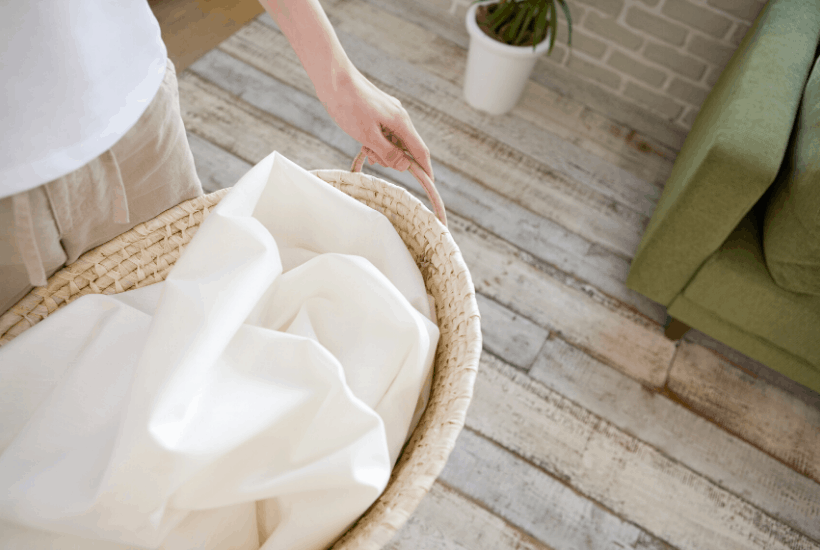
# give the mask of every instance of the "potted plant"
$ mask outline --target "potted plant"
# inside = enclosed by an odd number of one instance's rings
[[[465,99],[474,108],[496,115],[504,114],[514,107],[521,95],[538,57],[543,54],[552,52],[557,32],[557,5],[561,6],[568,23],[568,45],[571,45],[571,16],[565,0],[475,0],[467,11],[466,20],[470,41],[464,88]]]

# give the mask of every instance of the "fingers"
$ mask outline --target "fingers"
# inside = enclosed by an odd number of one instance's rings
[[[393,131],[384,128],[382,137],[376,140],[382,145],[380,158],[385,162],[380,161],[380,164],[402,172],[407,170],[411,167],[413,159],[420,165],[421,169],[425,171],[432,181],[433,178],[429,152],[424,144],[412,128],[411,124],[410,131],[404,130],[404,135],[410,135],[411,143],[416,151],[420,151],[419,156],[414,154],[404,139],[403,139]]]
[[[404,112],[406,116],[401,125],[392,132],[400,141],[409,152],[412,157],[428,175],[432,179],[434,179],[430,153],[428,149],[421,138],[415,130],[405,110]]]

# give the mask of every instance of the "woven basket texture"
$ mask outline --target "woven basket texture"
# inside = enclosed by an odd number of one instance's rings
[[[376,550],[384,547],[411,515],[443,469],[463,425],[472,393],[481,350],[480,318],[471,276],[450,233],[422,203],[404,189],[378,178],[357,172],[338,170],[315,170],[314,174],[343,192],[385,215],[392,223],[421,270],[428,292],[434,297],[440,334],[434,365],[433,382],[428,406],[397,462],[385,491],[358,521],[332,546],[332,550]],[[85,294],[112,294],[163,281],[203,220],[229,190],[223,190],[185,201],[87,253],[49,278],[47,286],[34,289],[0,318],[0,347],[58,309]]]

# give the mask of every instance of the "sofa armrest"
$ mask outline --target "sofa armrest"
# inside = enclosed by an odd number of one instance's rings
[[[732,231],[774,181],[784,157],[806,80],[813,63],[820,36],[820,10],[816,0],[770,0],[746,35],[704,103],[691,131],[685,141],[631,265],[626,286],[666,306],[685,287],[706,259],[718,249]]]

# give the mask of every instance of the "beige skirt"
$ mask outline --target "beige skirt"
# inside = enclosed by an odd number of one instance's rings
[[[173,63],[168,59],[166,74],[157,94],[141,118],[113,147],[78,170],[26,192],[0,199],[0,314],[9,309],[35,286],[45,286],[46,279],[66,264],[72,263],[82,254],[183,201],[203,194],[180,114],[177,80]]]

